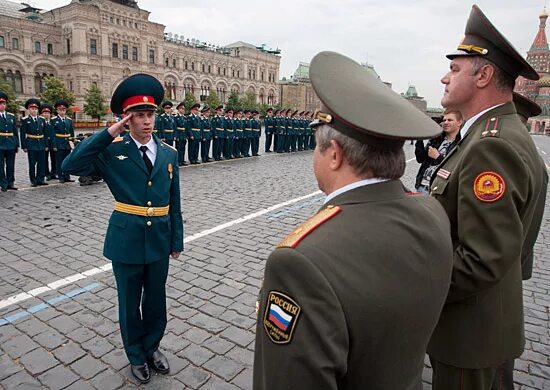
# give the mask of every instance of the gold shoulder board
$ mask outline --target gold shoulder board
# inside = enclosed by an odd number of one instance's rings
[[[123,137],[119,136],[117,136],[117,137],[113,139],[112,143],[117,143],[122,141],[123,139]]]
[[[288,235],[277,245],[277,248],[282,248],[286,247],[290,248],[294,248],[308,235],[318,227],[342,211],[341,207],[330,205],[310,218]]]
[[[173,150],[177,152],[177,149],[174,147],[168,144],[163,141],[162,142],[162,143]]]

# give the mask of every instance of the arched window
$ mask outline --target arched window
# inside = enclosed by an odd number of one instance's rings
[[[17,38],[12,38],[12,49],[19,49],[18,40]]]
[[[224,87],[220,86],[219,86],[216,91],[218,99],[219,99],[221,103],[225,103],[226,101],[226,91]]]
[[[275,97],[273,91],[269,91],[268,100],[267,104],[271,106],[275,105]]]
[[[35,53],[41,53],[41,43],[37,41],[34,45],[35,45]]]
[[[5,41],[4,36],[0,36],[0,48],[4,48],[5,46]]]
[[[6,81],[12,88],[13,89],[15,90],[15,82],[14,75],[12,71],[13,70],[8,70],[5,75]]]
[[[18,69],[15,73],[14,78],[14,91],[17,93],[22,93],[23,91],[23,87],[22,76],[19,70]]]
[[[202,102],[206,101],[206,100],[210,93],[210,88],[208,85],[204,84],[201,86],[200,101]]]
[[[53,44],[49,43],[47,45],[47,54],[49,55],[53,55]]]

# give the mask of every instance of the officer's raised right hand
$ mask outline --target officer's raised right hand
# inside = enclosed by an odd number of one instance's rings
[[[121,134],[124,130],[124,126],[129,120],[132,116],[133,114],[131,111],[129,114],[125,116],[119,121],[115,123],[111,126],[108,129],[109,134],[114,138],[115,138]]]

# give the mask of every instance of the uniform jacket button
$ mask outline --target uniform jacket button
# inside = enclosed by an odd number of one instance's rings
[[[150,188],[152,185],[152,181],[148,181],[148,183],[147,183]]]
[[[152,202],[150,201],[148,201],[147,204],[147,206],[152,206]]]
[[[147,221],[147,226],[151,226],[152,224],[152,222],[151,221]]]

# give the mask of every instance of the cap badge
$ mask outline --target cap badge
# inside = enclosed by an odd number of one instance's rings
[[[143,102],[147,102],[150,100],[146,97],[148,96],[144,96],[143,98]]]

